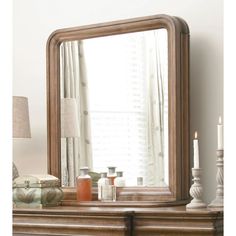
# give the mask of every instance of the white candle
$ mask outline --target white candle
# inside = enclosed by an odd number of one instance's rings
[[[197,132],[195,132],[195,139],[193,141],[194,158],[194,168],[199,168],[199,148],[197,136]]]
[[[217,135],[218,139],[218,143],[217,148],[219,150],[223,150],[223,126],[222,124],[221,117],[219,117],[219,124],[217,125],[217,129],[218,133],[217,131],[218,137]]]

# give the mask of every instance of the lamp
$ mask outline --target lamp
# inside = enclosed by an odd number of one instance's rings
[[[66,152],[67,158],[64,159],[64,162],[67,162],[66,167],[62,169],[62,185],[65,186],[69,186],[69,182],[68,167],[70,171],[69,158],[70,160],[69,150],[68,139],[71,138],[79,137],[79,126],[78,113],[76,99],[74,98],[62,98],[61,101],[61,138],[65,138],[66,140]]]
[[[65,98],[61,99],[61,137],[64,138],[75,137],[79,137],[79,133],[78,116],[76,100],[75,98]]]
[[[17,96],[13,96],[13,138],[31,138],[30,123],[29,118],[28,99],[25,97]],[[18,171],[13,161],[13,180],[17,177],[19,176]]]

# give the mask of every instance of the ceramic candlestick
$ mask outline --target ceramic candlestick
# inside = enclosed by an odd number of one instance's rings
[[[190,194],[193,198],[191,202],[188,204],[186,206],[187,209],[195,209],[206,208],[206,204],[202,201],[202,196],[203,190],[200,178],[201,176],[201,172],[202,172],[201,168],[192,168],[193,182],[194,182],[191,187],[190,190]]]
[[[217,159],[216,163],[217,169],[216,180],[217,184],[216,193],[216,198],[207,206],[210,208],[222,208],[223,210],[224,204],[224,174],[223,170],[224,164],[224,150],[217,150],[216,155],[217,155]]]

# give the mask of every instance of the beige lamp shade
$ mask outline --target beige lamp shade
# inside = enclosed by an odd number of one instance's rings
[[[71,137],[79,137],[79,126],[78,113],[76,99],[74,98],[65,98],[61,99],[61,136],[62,138]]]
[[[31,136],[30,123],[29,118],[28,99],[25,97],[13,96],[13,138],[30,138]]]

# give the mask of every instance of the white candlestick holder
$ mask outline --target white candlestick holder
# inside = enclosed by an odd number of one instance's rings
[[[197,209],[206,208],[206,204],[204,203],[202,199],[203,189],[201,182],[201,175],[202,169],[200,168],[192,168],[193,183],[190,189],[190,194],[193,198],[190,203],[186,205],[186,208],[189,209]]]
[[[217,169],[216,180],[217,184],[216,193],[216,198],[207,206],[210,208],[218,208],[223,209],[224,205],[224,169],[223,171],[224,165],[224,150],[218,150],[216,151],[217,159],[216,163]]]

